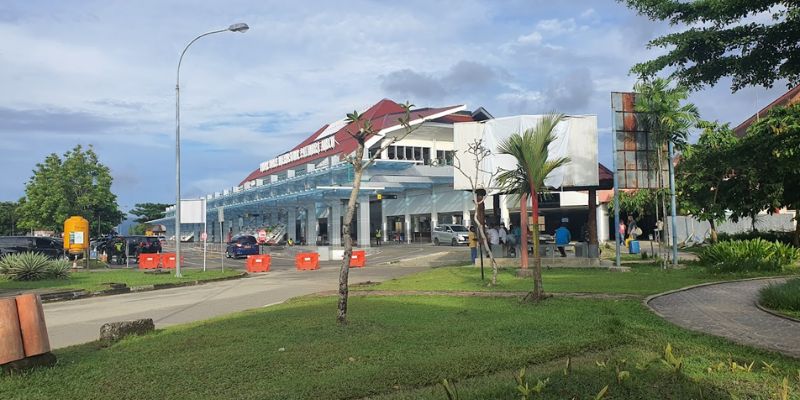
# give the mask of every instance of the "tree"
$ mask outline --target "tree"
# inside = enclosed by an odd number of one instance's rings
[[[760,198],[766,196],[771,197],[763,200],[768,205],[766,209],[771,211],[778,208],[783,207],[796,210],[800,209],[800,104],[795,104],[787,107],[776,107],[771,109],[767,117],[756,122],[748,129],[748,133],[742,141],[742,152],[747,154],[752,164],[750,171],[769,192],[765,193],[758,193]],[[800,216],[795,216],[796,226],[794,241],[795,245],[800,247]]]
[[[569,158],[563,157],[549,160],[548,146],[556,139],[553,131],[557,124],[566,118],[563,114],[551,114],[540,119],[534,128],[528,129],[522,133],[515,133],[503,140],[498,146],[499,153],[513,156],[517,162],[517,169],[502,171],[498,177],[498,181],[505,192],[514,194],[518,196],[526,196],[532,199],[532,214],[533,248],[534,266],[533,270],[534,286],[533,291],[526,297],[534,301],[542,300],[544,296],[542,285],[541,266],[541,258],[539,250],[538,198],[540,193],[546,193],[548,189],[545,184],[546,177],[553,171],[569,162]],[[523,232],[523,247],[527,252],[527,234]],[[520,218],[527,218],[526,214]]]
[[[141,224],[164,217],[165,209],[170,206],[170,204],[160,203],[136,203],[129,213],[138,217],[134,221]]]
[[[726,220],[726,208],[729,201],[729,181],[737,164],[733,153],[739,141],[728,124],[721,125],[716,122],[703,122],[697,124],[703,131],[697,143],[686,147],[682,154],[681,161],[677,166],[676,173],[677,194],[683,209],[689,214],[709,222],[711,230],[711,243],[717,243],[716,223]]]
[[[657,185],[659,189],[665,188],[663,169],[665,147],[670,148],[670,144],[681,148],[685,146],[690,129],[694,127],[699,117],[699,113],[696,107],[690,103],[683,103],[687,100],[689,92],[687,88],[679,84],[673,85],[671,79],[655,78],[653,79],[642,79],[635,84],[634,89],[636,93],[635,102],[635,110],[637,114],[637,122],[640,128],[649,132],[651,141],[655,144],[656,152],[655,165],[648,166],[657,171]],[[661,213],[656,209],[656,218],[667,215],[666,195],[660,196],[662,209]],[[665,237],[668,237],[669,225],[665,223]],[[672,154],[669,154],[668,166],[672,166]],[[670,192],[674,193],[674,188],[670,186]],[[656,191],[657,195],[663,191]]]
[[[90,221],[90,233],[107,232],[120,223],[124,215],[117,209],[116,196],[111,191],[112,179],[109,168],[100,163],[91,145],[86,151],[79,145],[63,155],[63,159],[54,153],[46,157],[43,163],[37,164],[32,176],[26,185],[25,194],[19,207],[20,221],[19,226],[31,230],[41,229],[59,232],[63,231],[63,222],[72,215],[79,215]]]
[[[411,126],[410,114],[413,104],[406,103],[401,106],[405,113],[397,119],[403,129],[402,133],[387,138],[372,156],[365,159],[365,146],[367,139],[374,137],[377,133],[371,121],[356,111],[346,115],[346,121],[349,127],[344,129],[358,145],[353,156],[348,158],[348,162],[352,165],[354,170],[353,185],[343,222],[344,252],[339,277],[339,295],[337,311],[337,322],[342,325],[347,324],[347,310],[349,289],[348,285],[349,271],[353,245],[350,230],[357,202],[364,170],[375,162],[382,152],[397,141],[401,140],[420,127],[426,118],[419,117],[419,124],[414,127]]]
[[[14,235],[20,233],[20,229],[18,227],[18,210],[19,204],[16,202],[10,202],[6,201],[4,202],[0,202],[0,236]]]
[[[129,234],[134,235],[144,235],[147,230],[147,226],[146,222],[158,219],[164,217],[165,210],[170,204],[160,203],[146,203],[139,203],[135,204],[133,209],[129,213],[138,217],[134,220],[137,224],[129,228]]]
[[[658,190],[646,189],[641,189],[629,192],[621,191],[619,194],[619,203],[620,211],[636,217],[640,217],[647,214],[647,210],[653,210],[658,206],[657,202]],[[614,203],[610,202],[608,205],[610,213],[614,211]]]
[[[483,249],[486,249],[489,256],[492,267],[492,277],[489,285],[494,286],[497,284],[498,266],[490,247],[485,233],[484,216],[482,211],[486,196],[486,189],[483,184],[483,179],[488,182],[492,181],[497,173],[497,171],[489,171],[482,169],[485,159],[491,155],[491,150],[484,146],[482,139],[475,139],[467,148],[466,153],[469,159],[475,163],[468,168],[462,167],[460,158],[458,154],[454,154],[454,169],[458,171],[467,179],[470,184],[473,204],[475,207],[475,216],[474,220],[477,227],[476,234],[479,242]],[[472,170],[473,174],[471,176],[468,170]],[[483,270],[481,270],[481,277],[483,280]],[[483,267],[483,261],[481,261],[481,267]],[[523,248],[527,247],[523,244]],[[523,237],[526,238],[525,233]]]
[[[800,6],[796,1],[774,0],[749,1],[743,0],[702,0],[690,1],[668,0],[618,0],[652,20],[667,21],[672,25],[687,25],[686,29],[659,37],[649,42],[648,47],[665,48],[668,52],[652,60],[637,64],[631,69],[636,75],[652,76],[666,68],[674,68],[673,75],[685,86],[694,89],[707,85],[714,85],[724,76],[732,76],[732,90],[736,91],[748,85],[759,85],[771,87],[775,81],[786,79],[791,86],[800,82]]]

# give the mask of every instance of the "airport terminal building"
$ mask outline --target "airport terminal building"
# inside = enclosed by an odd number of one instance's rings
[[[352,188],[353,168],[346,160],[357,148],[356,142],[347,131],[347,121],[340,120],[325,125],[290,150],[272,159],[264,161],[236,186],[205,196],[206,231],[210,242],[219,242],[238,234],[254,234],[261,229],[285,230],[285,238],[310,245],[342,246],[342,220]],[[495,119],[486,109],[467,110],[464,104],[444,107],[414,109],[410,114],[412,126],[420,125],[415,131],[383,150],[374,164],[364,171],[358,205],[351,230],[358,247],[369,247],[378,229],[382,230],[382,240],[407,243],[431,241],[431,233],[439,224],[452,223],[470,225],[474,212],[471,191],[454,190],[454,152],[458,147],[454,142],[455,124],[480,123]],[[580,233],[583,225],[594,219],[599,232],[607,231],[607,214],[591,212],[587,209],[599,186],[568,192],[557,192],[544,204],[540,214],[544,216],[542,230],[547,231],[565,216],[570,218],[574,238]],[[405,133],[398,119],[404,115],[403,107],[385,98],[366,110],[362,116],[372,122],[377,134],[367,140],[365,153],[373,155],[388,141]],[[519,204],[503,194],[486,201],[487,217],[507,223],[519,223]],[[204,225],[183,223],[180,228],[185,240],[197,240],[204,229]],[[152,222],[165,225],[168,237],[174,235],[174,206],[167,209],[165,218]],[[611,172],[599,165],[600,181],[610,188]],[[596,155],[597,149],[594,141],[594,149],[586,149]],[[596,118],[593,130],[596,137]]]

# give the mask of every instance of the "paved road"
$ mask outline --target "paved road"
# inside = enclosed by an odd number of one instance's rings
[[[297,271],[287,262],[288,258],[280,256],[271,272],[237,280],[219,282],[196,286],[152,291],[45,304],[44,309],[52,347],[58,348],[98,339],[100,325],[108,322],[144,318],[153,318],[157,328],[206,319],[239,311],[272,305],[297,296],[338,288],[338,262],[321,263],[321,269],[314,271]],[[350,282],[381,281],[424,270],[431,266],[451,263],[468,259],[468,250],[428,246],[396,246],[375,251],[368,259],[368,266],[363,269],[351,269]],[[241,268],[244,261],[226,260],[226,268],[234,267]],[[195,259],[197,255],[191,255],[187,251],[187,258]]]
[[[762,311],[755,306],[758,291],[762,287],[771,283],[779,283],[786,279],[777,279],[740,281],[699,287],[658,297],[650,301],[649,305],[666,319],[685,328],[727,338],[743,344],[780,352],[800,359],[800,323],[780,318]]]

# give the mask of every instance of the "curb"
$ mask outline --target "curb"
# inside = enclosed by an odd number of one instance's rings
[[[249,276],[247,272],[242,272],[236,275],[205,280],[198,280],[176,283],[170,283],[156,284],[108,289],[95,292],[91,292],[84,290],[67,291],[46,293],[40,294],[43,303],[50,303],[67,301],[95,297],[132,293],[144,292],[148,291],[200,285],[208,283],[238,279],[244,278]]]
[[[800,323],[800,319],[794,318],[787,315],[781,313],[777,311],[766,307],[761,305],[757,300],[754,304],[758,309],[762,311],[777,317],[788,320],[794,322]]]

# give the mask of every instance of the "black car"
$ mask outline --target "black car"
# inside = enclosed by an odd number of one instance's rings
[[[0,236],[0,257],[9,254],[31,252],[43,254],[53,259],[65,257],[65,252],[63,248],[63,241],[57,238],[45,237],[21,236]]]
[[[152,236],[135,235],[129,236],[120,237],[128,242],[128,254],[137,258],[139,254],[145,254],[158,253],[162,252],[162,248],[161,243],[158,237]]]

